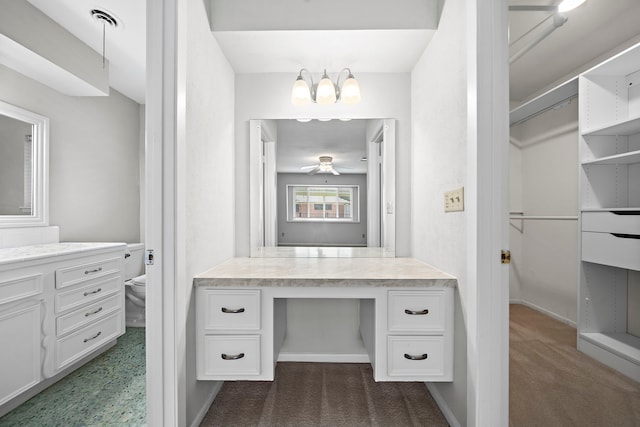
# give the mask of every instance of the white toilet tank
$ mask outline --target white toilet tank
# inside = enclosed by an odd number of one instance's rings
[[[125,252],[125,275],[124,279],[129,280],[137,276],[141,275],[145,273],[144,258],[144,243],[131,243],[127,244],[127,248]]]

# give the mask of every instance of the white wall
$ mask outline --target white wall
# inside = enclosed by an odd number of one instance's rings
[[[466,212],[444,213],[443,192],[466,185],[467,126],[466,34],[465,25],[466,8],[464,0],[450,0],[445,3],[438,30],[412,72],[412,153],[411,157],[412,183],[412,256],[456,276],[458,280],[458,288],[456,293],[454,382],[433,384],[462,426],[467,424],[467,358],[465,317],[465,298],[467,287],[467,269]]]
[[[195,301],[192,283],[193,276],[234,255],[234,162],[234,73],[211,33],[202,0],[187,0],[186,73],[186,106],[184,128],[184,140],[180,143],[184,152],[184,162],[180,176],[184,179],[182,189],[185,196],[183,208],[186,241],[180,243],[184,246],[186,267],[181,285],[186,293],[189,303],[185,333],[186,337],[186,421],[189,426],[207,403],[217,384],[209,381],[195,381]]]
[[[578,154],[577,150],[578,136],[577,126],[578,114],[578,102],[574,99],[570,105],[545,112],[511,129],[511,138],[521,147],[510,160],[520,162],[519,175],[512,167],[512,174],[521,185],[521,210],[526,215],[578,216],[578,186],[577,182]],[[519,249],[519,253],[512,250],[512,259],[510,276],[519,286],[519,295],[510,295],[511,300],[520,300],[524,303],[532,305],[571,324],[575,324],[577,315],[578,257],[578,220],[511,220],[511,243],[513,247]]]
[[[397,120],[396,161],[396,212],[396,255],[401,257],[410,255],[410,190],[411,186],[410,171],[410,140],[411,136],[410,121],[410,75],[406,73],[359,73],[353,70],[360,84],[362,95],[362,102],[356,105],[333,104],[328,106],[314,104],[302,107],[292,105],[290,99],[291,89],[298,71],[294,70],[290,73],[242,74],[236,75],[236,147],[235,151],[236,183],[236,256],[250,256],[249,185],[249,119],[315,118],[320,117],[343,118],[393,118]]]
[[[140,199],[139,172],[140,105],[112,89],[109,97],[74,97],[63,95],[10,69],[0,65],[0,100],[50,118],[50,224],[60,226],[60,241],[105,241],[138,242],[140,237],[139,203]]]

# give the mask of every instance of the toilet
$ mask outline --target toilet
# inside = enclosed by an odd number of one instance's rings
[[[125,295],[126,327],[145,327],[145,299],[146,279],[144,261],[144,243],[133,243],[127,245],[125,256]]]

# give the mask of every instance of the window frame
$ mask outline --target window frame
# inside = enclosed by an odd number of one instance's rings
[[[354,184],[286,184],[286,202],[287,222],[305,223],[312,222],[335,223],[360,223],[360,185]],[[340,189],[349,189],[351,194],[351,202],[350,204],[351,218],[343,218],[327,217],[324,214],[322,218],[314,217],[300,217],[296,215],[296,207],[299,205],[295,203],[294,191],[298,188],[305,188],[309,193],[309,189],[315,188],[330,189],[335,189],[338,196]],[[340,209],[326,209],[327,204],[333,205],[334,204],[326,201],[309,201],[305,202],[309,205],[324,205],[323,212],[339,213]]]

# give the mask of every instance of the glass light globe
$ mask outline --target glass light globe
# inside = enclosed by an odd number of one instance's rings
[[[336,102],[336,96],[335,87],[333,83],[329,78],[325,71],[324,75],[318,84],[316,92],[316,102],[319,104],[331,104]]]
[[[305,80],[300,77],[298,77],[293,86],[291,100],[294,105],[306,105],[311,103],[311,95],[309,87]]]
[[[342,104],[354,104],[360,102],[361,98],[359,85],[355,78],[351,74],[348,79],[343,83],[341,90],[341,94],[340,98]]]

